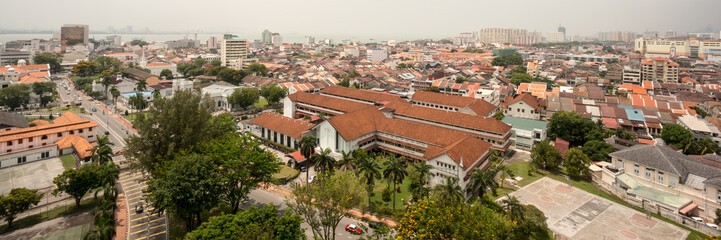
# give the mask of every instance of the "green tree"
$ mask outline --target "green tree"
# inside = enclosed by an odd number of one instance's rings
[[[545,214],[536,207],[532,205],[522,205],[520,206],[522,213],[522,218],[515,220],[517,224],[514,230],[514,234],[516,238],[539,239],[551,239],[551,236],[548,236],[548,227],[546,222],[547,218],[546,218]],[[520,208],[517,206],[513,208]]]
[[[471,197],[483,198],[486,194],[488,190],[491,190],[494,195],[496,194],[496,188],[498,188],[498,183],[494,180],[495,176],[498,172],[495,168],[490,168],[485,171],[480,168],[475,168],[469,177],[469,183],[468,187],[471,191]]]
[[[235,214],[228,214],[212,217],[195,230],[187,234],[184,238],[190,240],[213,239],[283,239],[296,240],[305,239],[305,234],[300,225],[304,219],[288,210],[281,215],[274,204],[268,204],[260,208],[253,206],[246,210]]]
[[[312,156],[311,155],[311,159],[314,164],[314,168],[319,172],[325,177],[332,175],[334,170],[335,164],[335,159],[330,155],[331,151],[329,147],[321,150],[321,152]]]
[[[217,77],[219,80],[224,81],[230,83],[234,85],[238,85],[243,82],[242,81],[242,79],[248,74],[244,71],[238,70],[230,68],[224,68],[218,72]]]
[[[368,196],[368,207],[371,208],[371,194],[375,185],[375,180],[380,179],[381,175],[381,167],[378,163],[375,158],[369,157],[365,157],[367,158],[359,159],[358,170],[361,178],[364,182]]]
[[[110,93],[113,99],[113,104],[116,105],[117,105],[117,99],[120,95],[121,94],[119,90],[118,90],[116,86],[112,86],[110,90]]]
[[[458,76],[460,77],[456,77],[455,82],[456,83],[461,83],[466,82],[469,80],[466,78],[462,77]]]
[[[126,151],[126,157],[134,168],[150,173],[153,178],[160,177],[164,172],[163,168],[173,161],[178,153],[197,151],[196,147],[198,143],[207,142],[228,132],[234,132],[233,128],[227,124],[218,125],[214,119],[222,118],[222,115],[214,118],[212,114],[214,104],[208,99],[204,99],[200,94],[189,91],[178,91],[170,98],[164,98],[156,99],[145,114],[138,114],[134,121],[134,128],[138,129],[138,135],[130,136],[127,140],[127,148],[135,151]]]
[[[106,134],[98,137],[97,144],[90,150],[93,154],[91,158],[95,162],[99,164],[103,164],[107,162],[112,162],[112,157],[114,154],[111,148],[114,144],[110,141]]]
[[[584,144],[587,138],[588,133],[592,132],[600,127],[594,123],[594,122],[588,119],[583,119],[579,113],[560,111],[555,113],[554,113],[548,123],[548,138],[551,139],[560,138],[569,142],[574,146],[579,146]]]
[[[690,143],[683,149],[684,154],[695,155],[713,154],[717,154],[721,152],[721,148],[715,142],[708,138],[704,138],[697,140],[695,140]]]
[[[389,181],[393,183],[393,210],[395,213],[396,193],[396,184],[402,183],[405,178],[408,174],[404,166],[405,159],[401,158],[397,158],[392,155],[389,160],[385,162],[385,168],[382,173],[383,177]]]
[[[31,87],[30,85],[22,84],[13,85],[0,89],[0,105],[4,106],[12,110],[28,104],[30,99]]]
[[[603,161],[610,162],[610,158],[608,154],[613,152],[616,150],[611,145],[603,141],[597,140],[592,140],[587,142],[583,145],[582,150],[592,161],[597,162]]]
[[[136,87],[137,91],[145,91],[147,88],[147,81],[145,79],[141,79],[136,82]]]
[[[430,191],[427,185],[430,179],[430,170],[434,168],[430,165],[424,164],[426,163],[422,161],[411,165],[413,171],[409,174],[411,178],[411,183],[409,187],[413,195],[414,201],[421,199],[428,196],[429,191]]]
[[[142,94],[138,92],[139,93],[137,93],[129,98],[128,101],[128,102],[132,107],[138,111],[141,111],[148,107],[149,104],[148,103],[145,99]]]
[[[716,218],[714,219],[714,223],[716,224],[720,224],[721,222],[721,209],[716,209],[715,212]]]
[[[680,125],[676,124],[670,124],[664,126],[661,132],[661,137],[665,142],[666,144],[671,145],[679,149],[683,149],[689,144],[693,141],[693,134],[689,131]]]
[[[535,144],[531,152],[531,164],[538,168],[546,169],[551,170],[557,169],[561,162],[561,156],[559,151],[552,146],[546,141],[542,141]]]
[[[147,200],[153,207],[153,212],[160,213],[167,211],[177,215],[185,221],[187,229],[191,230],[198,226],[201,221],[201,213],[215,206],[219,201],[218,195],[222,192],[219,182],[221,179],[217,171],[217,166],[210,157],[197,154],[193,154],[180,157],[168,167],[166,174],[160,178],[150,178],[147,184]]]
[[[259,183],[268,182],[272,179],[272,175],[280,170],[278,159],[270,152],[260,148],[260,143],[248,134],[239,135],[234,133],[229,133],[221,137],[217,138],[201,148],[204,149],[204,154],[214,160],[221,167],[217,170],[222,178],[219,182],[222,188],[222,200],[231,206],[231,213],[236,213],[241,203],[247,201],[249,192],[257,188]]]
[[[518,85],[521,83],[529,83],[533,81],[533,77],[530,75],[526,73],[512,73],[510,82],[513,84]]]
[[[260,94],[262,96],[270,103],[272,104],[277,103],[286,96],[288,90],[287,89],[274,84],[268,84],[270,85],[265,85],[261,87]]]
[[[516,53],[512,53],[504,56],[500,56],[496,57],[492,60],[492,65],[495,66],[503,66],[505,67],[509,65],[521,65],[523,64],[523,60],[520,54]]]
[[[259,92],[256,88],[252,88],[248,87],[249,88],[236,88],[228,99],[229,103],[240,106],[244,110],[248,109],[252,105],[259,100]]]
[[[264,64],[259,63],[256,63],[252,64],[247,67],[247,71],[251,72],[255,72],[258,76],[266,76],[268,72],[268,70]]]
[[[109,86],[112,84],[112,79],[111,77],[116,73],[110,70],[105,70],[101,72],[99,76],[102,84],[104,88],[104,90],[103,94],[107,97],[108,91]]]
[[[108,56],[99,56],[94,61],[97,66],[99,72],[109,71],[113,73],[122,71],[123,69],[123,62],[120,60],[116,58]]]
[[[45,52],[46,53],[41,53],[34,56],[33,57],[33,63],[36,64],[48,64],[52,72],[57,73],[63,71],[63,67],[61,66],[62,60],[62,55],[57,53]]]
[[[80,61],[69,71],[74,74],[80,76],[89,76],[97,72],[97,66],[94,62],[88,61]]]
[[[616,128],[614,131],[614,135],[619,138],[631,141],[635,141],[637,138],[634,134],[625,130],[621,128]]]
[[[286,200],[286,203],[293,212],[303,217],[313,231],[314,237],[326,240],[335,239],[337,227],[339,223],[346,215],[347,211],[359,205],[362,199],[363,188],[356,176],[348,172],[340,172],[328,178],[315,184],[304,185],[300,184],[294,186],[293,189],[294,200]]]
[[[76,207],[79,207],[81,199],[93,188],[98,186],[98,178],[93,168],[93,165],[85,165],[78,170],[72,169],[65,170],[61,175],[59,175],[53,179],[53,181],[57,188],[52,192],[54,196],[57,196],[59,192],[65,193],[74,198]]]
[[[215,67],[220,67],[222,65],[222,61],[217,59],[213,60],[209,63]]]
[[[137,39],[133,40],[132,40],[130,44],[132,45],[130,46],[138,46],[143,47],[148,45],[149,44],[145,41]]]
[[[580,177],[589,176],[589,166],[591,163],[591,159],[585,154],[583,152],[580,148],[571,148],[565,153],[565,157],[564,166],[566,168],[566,172],[569,176],[576,177]]]
[[[465,195],[462,188],[459,186],[457,178],[445,177],[445,180],[443,184],[435,186],[433,190],[434,194],[438,197],[439,200],[447,204],[456,205],[463,202]]]
[[[337,165],[344,171],[352,170],[354,169],[356,164],[356,160],[354,156],[353,157],[353,152],[349,152],[341,151],[341,155],[342,155],[340,160],[338,160]]]
[[[37,83],[33,83],[31,87],[33,92],[34,93],[39,97],[41,106],[44,107],[49,103],[55,100],[58,94],[57,92],[56,85],[54,82],[35,82]]]
[[[304,136],[299,143],[300,149],[301,154],[305,157],[307,163],[311,161],[311,156],[316,153],[315,148],[316,148],[318,143],[318,139],[316,137],[312,136]],[[306,180],[309,179],[309,168],[307,172],[306,170]]]
[[[8,224],[8,228],[11,228],[14,220],[18,214],[26,211],[30,209],[30,207],[37,205],[43,197],[44,193],[38,193],[37,194],[38,190],[32,190],[25,188],[13,188],[7,196],[0,195],[0,216],[4,217]]]
[[[172,71],[169,69],[163,69],[160,73],[160,77],[167,80],[170,80],[174,78],[173,75]]]

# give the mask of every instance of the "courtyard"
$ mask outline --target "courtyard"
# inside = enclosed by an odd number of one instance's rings
[[[690,232],[655,218],[647,218],[645,214],[602,198],[574,187],[568,187],[567,183],[560,182],[544,176],[539,180],[532,183],[508,195],[517,197],[524,204],[533,204],[546,214],[548,226],[551,230],[570,239],[685,239]]]
[[[65,169],[60,159],[61,158],[49,158],[51,159],[40,160],[6,168],[0,169],[0,196],[9,193],[14,188],[42,189],[49,188],[54,186],[53,179],[56,176],[61,174]]]

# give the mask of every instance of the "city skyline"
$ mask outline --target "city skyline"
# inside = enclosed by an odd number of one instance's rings
[[[616,31],[632,31],[636,32],[673,30],[680,33],[693,32],[718,32],[721,27],[721,16],[714,14],[715,9],[721,9],[721,2],[701,0],[691,2],[687,8],[676,8],[671,5],[649,0],[628,2],[624,1],[610,1],[602,5],[590,7],[586,3],[566,0],[549,3],[520,0],[505,2],[503,6],[483,1],[454,1],[447,4],[447,10],[441,11],[433,4],[405,0],[389,2],[369,1],[359,6],[349,6],[326,0],[319,0],[311,2],[279,1],[270,3],[248,2],[218,2],[226,7],[209,10],[214,18],[190,17],[177,14],[197,10],[195,5],[188,1],[174,1],[174,12],[166,11],[165,2],[145,2],[130,0],[125,4],[111,8],[92,7],[92,2],[85,0],[73,0],[61,3],[47,2],[48,8],[38,9],[37,16],[52,16],[52,21],[45,17],[27,18],[20,12],[9,12],[0,16],[0,22],[13,22],[13,25],[0,26],[3,31],[16,30],[59,31],[61,24],[90,24],[90,32],[103,32],[111,29],[124,30],[130,25],[135,34],[148,30],[155,33],[172,32],[237,33],[244,35],[259,34],[265,29],[283,34],[356,36],[366,38],[396,38],[403,39],[426,38],[442,38],[485,28],[516,28],[542,32],[555,32],[559,25],[566,27],[568,36],[593,36],[599,32]],[[107,18],[108,14],[137,12],[139,8],[154,14],[139,14],[131,18]],[[22,2],[9,2],[2,5],[11,8],[22,7]],[[637,11],[653,4],[653,11]],[[243,11],[237,9],[262,9],[270,9],[263,11]],[[72,7],[77,5],[90,6],[82,8]],[[53,14],[59,11],[65,12],[61,15]],[[617,8],[618,4],[623,4],[624,8]],[[16,19],[26,19],[23,21],[12,21]],[[368,13],[376,17],[368,18]],[[512,9],[501,11],[505,7]]]

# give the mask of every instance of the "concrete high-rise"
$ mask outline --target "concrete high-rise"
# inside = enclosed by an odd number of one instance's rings
[[[272,44],[272,37],[273,33],[266,29],[262,33],[262,42],[265,44]]]
[[[65,52],[66,48],[74,46],[80,44],[87,45],[89,42],[89,25],[66,24],[61,27],[61,51]]]
[[[221,46],[221,65],[224,66],[236,69],[241,69],[244,67],[242,65],[243,59],[247,58],[248,48],[248,41],[240,38],[236,35],[229,34],[225,34],[222,41]]]
[[[537,43],[538,39],[538,33],[529,34],[528,30],[522,29],[515,29],[493,28],[487,28],[485,29],[481,29],[478,33],[478,41],[485,43],[503,43],[523,45],[528,45],[532,44]]]
[[[280,47],[283,43],[282,36],[278,33],[274,33],[272,34],[271,43],[274,45],[272,46]]]
[[[213,49],[218,48],[217,37],[213,36],[207,40],[206,45],[208,49]]]
[[[559,32],[563,33],[563,41],[567,40],[566,39],[566,28],[562,26],[559,25],[558,29],[558,33]]]

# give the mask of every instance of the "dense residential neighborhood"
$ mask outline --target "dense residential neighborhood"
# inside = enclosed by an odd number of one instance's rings
[[[721,29],[715,10],[720,3],[708,1],[671,9],[662,1],[642,8],[677,12],[673,19],[642,12],[627,14],[621,11],[641,3],[625,2],[595,7],[539,1],[516,13],[485,11],[473,22],[459,9],[453,15],[432,9],[440,3],[426,3],[428,10],[396,6],[395,2],[352,7],[349,3],[300,4],[282,1],[271,9],[267,3],[212,3],[211,15],[199,25],[177,15],[190,12],[182,1],[168,7],[129,1],[133,9],[114,19],[96,14],[121,11],[127,7],[91,5],[72,0],[65,4],[47,3],[37,8],[59,10],[52,20],[39,17],[9,25],[12,11],[0,16],[0,239],[436,239],[717,239],[721,234]],[[540,12],[568,17],[559,24],[539,16]],[[486,10],[488,3],[474,2],[456,6]],[[226,12],[230,9],[246,9],[241,20]],[[404,13],[427,18],[400,19]],[[303,16],[289,14],[285,10],[303,11]],[[16,3],[7,3],[8,9],[19,9]],[[603,20],[586,18],[603,13]]]

